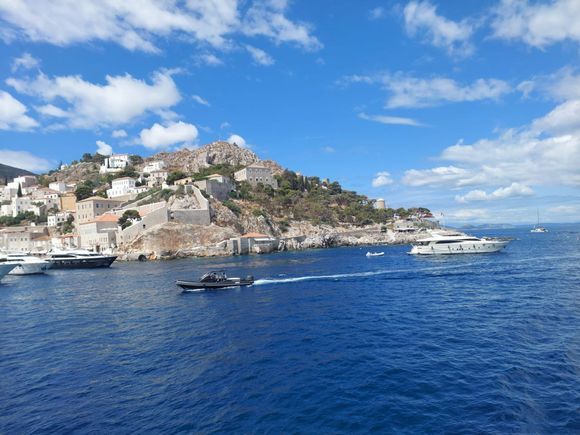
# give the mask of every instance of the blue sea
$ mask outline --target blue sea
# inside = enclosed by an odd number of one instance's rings
[[[514,237],[514,241],[502,253],[458,256],[418,257],[406,255],[409,246],[331,249],[214,259],[187,259],[163,262],[117,263],[104,270],[52,271],[45,276],[5,277],[0,285],[0,433],[371,433],[580,433],[580,225],[556,226],[547,234],[530,234],[528,228],[475,233]],[[232,276],[252,273],[259,281],[252,287],[201,293],[183,293],[173,284],[176,279],[195,278],[209,269],[226,269]],[[385,251],[384,257],[365,258],[366,250]]]

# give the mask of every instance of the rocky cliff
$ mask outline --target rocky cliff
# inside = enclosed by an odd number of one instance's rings
[[[163,152],[150,157],[145,160],[147,162],[155,160],[163,160],[169,168],[176,170],[180,170],[187,173],[193,173],[197,172],[201,169],[214,165],[225,164],[232,166],[247,166],[260,160],[256,154],[248,149],[222,141],[216,141],[194,150],[184,149],[174,152]]]

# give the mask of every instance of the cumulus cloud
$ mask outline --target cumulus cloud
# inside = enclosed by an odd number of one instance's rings
[[[470,172],[465,169],[454,166],[442,166],[429,169],[420,170],[412,169],[406,171],[402,179],[403,183],[412,186],[433,186],[451,184],[456,183],[469,176]]]
[[[437,8],[428,1],[410,1],[403,10],[406,32],[413,37],[417,36],[436,47],[444,49],[450,54],[454,55],[467,56],[473,52],[473,47],[470,40],[474,30],[474,25],[466,20],[459,22],[452,21],[442,16],[437,13]]]
[[[232,134],[227,140],[227,142],[231,144],[235,144],[243,148],[249,147],[247,144],[245,139],[239,135],[235,134]]]
[[[457,202],[464,203],[475,201],[488,201],[504,199],[515,197],[521,197],[530,196],[534,194],[533,188],[520,183],[514,182],[510,186],[498,188],[492,192],[488,193],[482,190],[473,190],[464,195],[457,195],[455,198]]]
[[[387,73],[372,76],[362,75],[354,75],[343,78],[339,83],[346,84],[352,83],[377,84],[389,94],[385,106],[390,109],[397,108],[415,108],[436,106],[447,103],[471,102],[485,100],[496,100],[512,90],[510,85],[504,81],[496,79],[478,79],[469,84],[462,84],[452,79],[443,77],[425,78],[418,78],[400,73],[392,74]]]
[[[375,176],[372,181],[372,186],[376,188],[381,187],[392,184],[393,182],[390,173],[386,171],[382,171],[375,174]]]
[[[102,141],[98,140],[96,141],[97,147],[97,153],[104,156],[108,156],[112,154],[113,153],[112,146]]]
[[[198,129],[192,124],[191,124],[180,121],[166,126],[155,123],[151,128],[141,130],[140,135],[140,142],[146,147],[152,149],[160,149],[167,148],[174,145],[184,145],[189,146],[194,144],[198,136]]]
[[[0,130],[18,130],[20,131],[29,130],[39,125],[36,121],[26,114],[27,110],[26,106],[16,99],[10,94],[4,91],[0,91]]]
[[[97,41],[116,43],[131,51],[159,52],[156,41],[173,36],[225,49],[232,44],[232,38],[238,34],[267,37],[278,43],[294,43],[308,49],[315,49],[321,46],[308,25],[294,22],[286,17],[289,2],[282,0],[256,0],[247,7],[248,3],[240,0],[190,0],[186,2],[145,0],[128,0],[124,1],[106,0],[95,2],[76,2],[69,0],[23,0],[16,2],[0,2],[0,19],[7,35],[12,35],[13,39],[26,39],[37,42],[44,42],[60,46]]]
[[[122,129],[117,129],[119,130],[114,130],[111,134],[112,137],[115,138],[124,138],[128,136],[128,135],[126,131]]]
[[[246,49],[251,55],[254,61],[259,64],[265,66],[269,66],[275,63],[274,59],[263,50],[256,47],[249,45],[245,45]]]
[[[31,69],[38,67],[40,63],[38,59],[35,58],[29,53],[24,52],[20,57],[14,59],[11,68],[11,72],[15,72],[20,69],[26,70]]]
[[[418,127],[423,125],[415,120],[411,118],[390,116],[382,115],[368,115],[364,113],[359,113],[358,116],[361,119],[380,123],[388,125],[399,125],[414,126]]]
[[[195,101],[199,104],[206,106],[210,106],[209,102],[200,96],[198,95],[193,95],[192,98]]]
[[[19,151],[4,149],[0,149],[0,162],[7,165],[16,167],[34,172],[42,172],[48,170],[53,166],[50,161],[36,156],[26,151]]]
[[[577,24],[580,20],[580,3],[576,0],[554,0],[544,3],[537,2],[531,3],[527,0],[502,0],[494,10],[491,26],[495,37],[508,40],[520,41],[526,44],[540,49],[555,43],[566,41],[580,42],[580,28]]]
[[[99,126],[113,126],[128,123],[149,112],[159,113],[180,102],[181,97],[177,87],[169,71],[154,72],[150,83],[134,78],[128,74],[120,76],[106,76],[104,84],[91,83],[78,76],[59,76],[52,78],[40,73],[35,79],[24,79],[10,78],[5,82],[21,93],[34,96],[50,104],[46,106],[41,106],[40,110],[42,114],[68,119],[69,126],[75,128],[91,128]]]

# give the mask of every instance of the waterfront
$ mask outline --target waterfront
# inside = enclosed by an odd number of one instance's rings
[[[2,384],[0,433],[58,432],[314,432],[365,433],[371,431],[410,432],[529,432],[576,433],[580,430],[579,396],[580,388],[580,225],[561,226],[546,234],[532,234],[526,229],[485,232],[516,237],[504,252],[496,254],[421,258],[405,255],[409,246],[384,247],[385,257],[366,259],[366,248],[345,248],[214,259],[187,259],[168,262],[115,263],[111,269],[87,271],[52,271],[45,276],[5,278],[0,285],[0,377]],[[245,275],[251,272],[260,282],[249,288],[184,295],[173,284],[176,278],[195,278],[208,269],[223,269]]]

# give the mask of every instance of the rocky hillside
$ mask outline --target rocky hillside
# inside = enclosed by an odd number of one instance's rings
[[[260,161],[259,157],[253,152],[248,149],[222,141],[217,141],[194,150],[184,149],[174,152],[165,152],[159,153],[146,159],[145,162],[156,160],[163,160],[169,168],[187,173],[195,173],[205,168],[216,165],[229,165],[233,167],[244,166]]]

